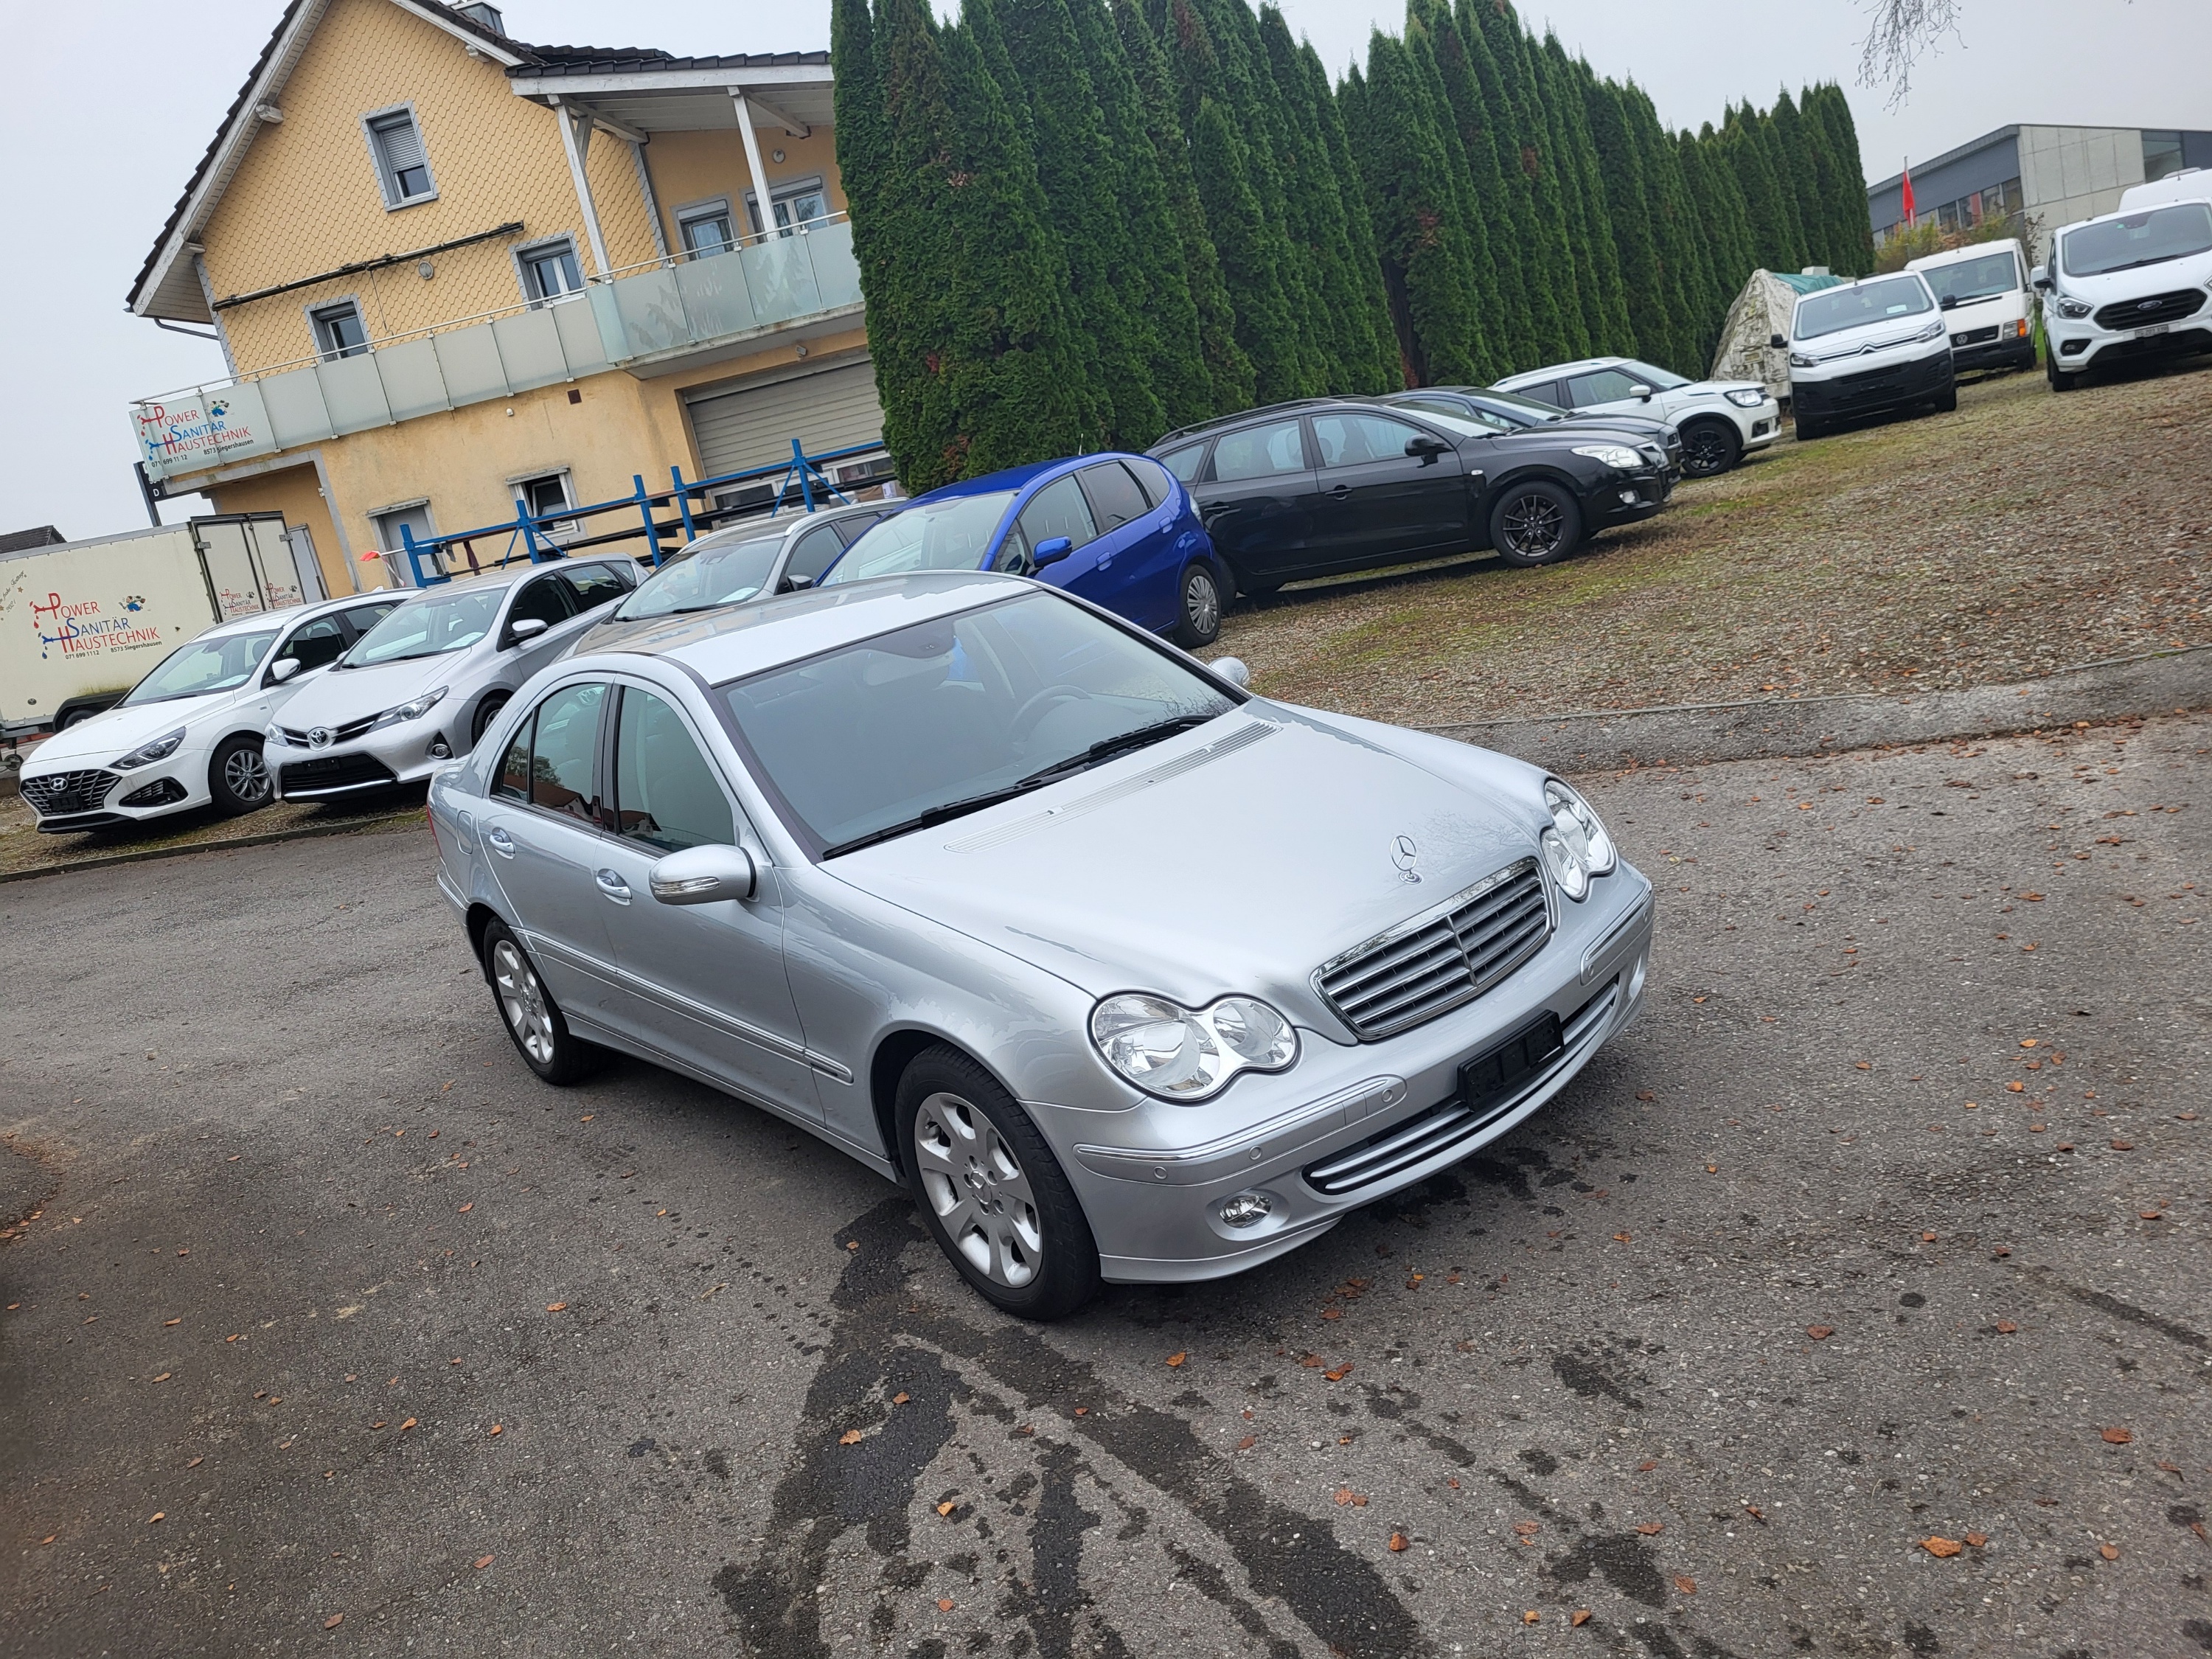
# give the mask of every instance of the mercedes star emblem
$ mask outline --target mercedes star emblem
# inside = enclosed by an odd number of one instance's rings
[[[1392,852],[1392,861],[1406,882],[1417,884],[1423,878],[1414,868],[1419,854],[1417,845],[1408,836],[1400,835],[1395,838]]]

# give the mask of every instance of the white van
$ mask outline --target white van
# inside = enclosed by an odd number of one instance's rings
[[[1923,273],[1941,304],[1951,312],[1948,322],[1954,370],[2002,368],[2033,370],[2038,361],[2031,325],[2033,306],[2027,253],[2016,239],[1977,244],[1907,261],[1905,270]]]
[[[1797,439],[1802,441],[1822,435],[1840,420],[1921,404],[1942,413],[1956,410],[1956,392],[1947,316],[1924,275],[1909,270],[1868,277],[1803,295],[1796,300],[1790,336],[1772,335],[1771,347],[1788,351]]]
[[[2053,391],[2069,391],[2092,365],[2145,356],[2169,356],[2212,349],[2212,201],[2186,199],[2168,204],[2115,212],[2064,227],[2054,236],[2049,264],[2033,278],[2043,297],[2048,378]]]
[[[2122,191],[2118,206],[2123,212],[2187,200],[2212,198],[2212,169],[2191,167]]]

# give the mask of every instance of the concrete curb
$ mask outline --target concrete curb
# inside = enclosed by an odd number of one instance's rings
[[[301,826],[274,832],[115,854],[62,864],[0,872],[0,884],[148,861],[248,848],[288,841],[392,830],[422,819],[420,807],[389,815]]]
[[[1593,771],[1812,755],[2046,729],[2079,720],[2163,714],[2212,704],[2212,647],[2195,647],[2075,665],[2031,681],[1903,696],[1880,694],[1668,706],[1460,723],[1423,729],[1571,770]]]

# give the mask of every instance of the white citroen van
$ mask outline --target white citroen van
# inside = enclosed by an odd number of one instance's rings
[[[2049,264],[2033,280],[2043,298],[2048,379],[2054,392],[2072,390],[2082,371],[2096,364],[2147,356],[2170,356],[2212,349],[2212,201],[2186,199],[2161,205],[2122,210],[2064,227],[2055,234]]]
[[[1875,276],[1802,295],[1795,302],[1790,335],[1771,337],[1771,348],[1788,350],[1796,434],[1800,441],[1823,435],[1839,420],[1923,404],[1941,413],[1956,410],[1956,389],[1946,313],[1923,274],[1908,270]]]
[[[1948,324],[1954,370],[2003,368],[2033,370],[2038,360],[2030,323],[2034,302],[2029,286],[2028,259],[2019,241],[2008,239],[1977,244],[1910,260],[1905,269],[1923,274],[1942,306],[1949,311]]]

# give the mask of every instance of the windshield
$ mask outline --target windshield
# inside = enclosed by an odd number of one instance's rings
[[[2009,247],[1954,264],[1922,269],[1922,273],[1940,300],[1948,298],[1960,305],[2021,290],[2021,283],[2014,254]]]
[[[1509,418],[1518,420],[1523,424],[1561,422],[1568,416],[1556,406],[1513,392],[1492,388],[1480,394],[1480,402]]]
[[[775,536],[690,549],[649,577],[613,612],[613,620],[626,621],[704,610],[750,599],[761,592],[775,562],[785,537],[780,532]]]
[[[1463,436],[1491,436],[1504,428],[1505,422],[1462,410],[1439,408],[1434,404],[1407,399],[1404,405],[1417,410],[1421,417],[1431,424]]]
[[[720,687],[767,783],[826,857],[966,814],[1215,718],[1236,705],[1233,698],[1189,667],[1054,593],[1040,590],[970,611],[897,630]]]
[[[2095,223],[2067,233],[2061,238],[2063,270],[2070,276],[2090,276],[2120,270],[2212,251],[2212,206],[2201,202],[2189,202]]]
[[[362,637],[336,666],[341,669],[357,668],[461,651],[482,640],[489,631],[507,591],[502,586],[471,590],[447,597],[424,598],[401,604]]]
[[[1795,338],[1808,340],[1858,326],[1929,312],[1936,307],[1918,275],[1907,275],[1867,282],[1856,286],[1823,291],[1804,296],[1796,303]]]
[[[132,706],[228,690],[241,685],[252,676],[276,636],[274,631],[199,640],[182,647],[163,660],[122,699],[122,706]]]
[[[1635,361],[1625,361],[1616,366],[1620,371],[1659,391],[1671,390],[1692,384],[1687,378],[1655,366]]]
[[[919,501],[866,532],[827,572],[820,586],[835,586],[872,577],[927,570],[975,570],[981,568],[995,532],[1016,493],[1008,491]]]

